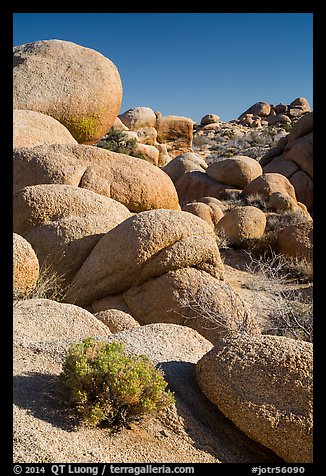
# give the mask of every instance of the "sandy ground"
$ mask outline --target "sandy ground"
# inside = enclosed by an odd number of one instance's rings
[[[197,385],[195,373],[195,362],[177,362],[166,360],[161,364],[170,387],[175,392],[176,404],[157,417],[144,420],[118,433],[111,433],[108,429],[92,428],[78,425],[73,415],[59,398],[58,376],[61,370],[63,351],[68,341],[57,339],[50,342],[37,343],[19,339],[14,348],[14,462],[80,462],[189,463],[193,462],[216,463],[276,463],[281,461],[277,456],[264,447],[250,439],[208,401]],[[251,290],[247,288],[248,280],[256,279],[245,270],[249,255],[240,250],[225,250],[222,254],[225,266],[226,280],[247,302],[251,302]],[[272,299],[267,294],[262,292],[259,299]],[[261,315],[261,326],[266,317]]]

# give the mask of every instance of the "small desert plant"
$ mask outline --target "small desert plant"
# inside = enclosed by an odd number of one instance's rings
[[[228,249],[232,248],[231,247],[231,242],[227,235],[226,235],[224,230],[220,229],[221,230],[216,230],[215,236],[216,234],[216,239],[219,250]]]
[[[45,264],[40,268],[39,275],[34,288],[27,294],[22,295],[16,292],[14,292],[13,300],[16,301],[30,299],[50,299],[55,301],[62,302],[64,299],[67,292],[64,287],[63,283],[64,277],[59,275],[54,269],[53,265]]]
[[[116,429],[128,426],[130,422],[140,420],[143,416],[155,413],[173,403],[174,397],[171,391],[166,391],[167,382],[164,380],[162,371],[156,368],[147,356],[143,355],[128,356],[125,352],[123,344],[118,342],[105,343],[100,341],[96,341],[92,338],[86,338],[80,343],[72,344],[68,349],[60,379],[65,385],[69,393],[68,399],[85,422],[93,426],[100,424]]]
[[[298,224],[310,221],[309,215],[305,212],[299,208],[294,210],[285,211],[281,213],[276,213],[268,215],[267,220],[266,227],[266,231],[270,231],[279,230],[287,226],[292,225]]]
[[[103,139],[96,144],[99,147],[104,148],[111,151],[125,154],[130,155],[136,147],[137,143],[136,139],[131,139],[126,136],[123,132],[113,128],[109,130],[109,131]]]
[[[266,200],[259,194],[251,194],[244,198],[245,204],[249,206],[253,206],[260,209],[265,212],[269,211],[268,206]]]
[[[292,257],[283,257],[283,270],[292,278],[305,283],[313,281],[313,264],[312,260],[309,260],[303,257],[297,256]]]
[[[283,123],[279,125],[281,126],[280,127],[286,131],[286,132],[290,132],[292,129],[293,125],[289,123]]]
[[[111,151],[128,155],[132,155],[134,157],[140,158],[144,159],[144,155],[140,153],[136,152],[137,144],[137,140],[135,139],[128,138],[128,136],[121,131],[113,128],[109,130],[109,131],[104,138],[99,141],[95,146],[106,149]]]
[[[253,291],[252,296],[251,308],[258,314],[263,311],[267,312],[269,319],[269,324],[262,332],[266,334],[280,335],[310,342],[313,340],[313,309],[312,300],[305,298],[300,289],[293,288],[286,286],[289,279],[293,279],[293,269],[290,275],[291,259],[286,258],[282,255],[274,252],[267,255],[262,255],[258,258],[254,258],[249,252],[250,262],[247,266],[247,272],[254,277],[252,280],[248,280],[245,287]],[[273,302],[267,304],[258,296],[258,291],[262,291],[270,293],[273,297]]]
[[[196,322],[195,328],[209,331],[218,330],[220,337],[224,337],[229,334],[244,334],[251,335],[255,329],[255,324],[252,320],[245,303],[240,296],[233,291],[232,288],[225,283],[219,283],[217,284],[210,284],[200,289],[179,296],[179,310],[171,309],[167,312],[173,312],[182,316],[184,325],[188,325],[191,321]],[[210,296],[224,296],[219,305],[212,308]],[[195,327],[192,323],[191,327]]]
[[[241,195],[241,191],[237,192],[238,191],[232,191],[219,198],[221,204],[220,206],[224,213],[238,207],[244,206],[245,205],[245,201],[243,199]]]

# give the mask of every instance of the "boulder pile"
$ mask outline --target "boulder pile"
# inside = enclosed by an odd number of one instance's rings
[[[200,447],[207,461],[218,461],[220,453],[211,454],[211,439],[220,443],[223,434],[233,459],[242,454],[246,462],[284,461],[292,463],[312,462],[312,343],[264,333],[242,294],[225,279],[227,269],[218,238],[225,235],[230,246],[241,249],[263,240],[275,222],[283,223],[274,232],[273,247],[282,255],[312,261],[313,220],[308,212],[312,212],[312,113],[306,99],[298,98],[289,105],[257,103],[242,114],[233,126],[241,129],[291,123],[292,129],[258,160],[240,150],[236,154],[209,157],[193,149],[193,136],[217,138],[227,132],[217,114],[205,114],[197,126],[191,118],[172,115],[165,116],[149,107],[136,107],[119,114],[122,97],[122,85],[117,68],[110,60],[94,50],[61,40],[45,40],[14,47],[13,250],[14,264],[15,438],[17,462],[25,455],[31,461],[55,460],[49,441],[55,433],[55,448],[64,448],[65,461],[85,461],[83,429],[72,433],[62,431],[49,395],[56,386],[65,351],[70,343],[91,336],[99,340],[125,342],[130,353],[144,353],[164,368],[170,386],[176,393],[176,405],[172,411],[178,438],[186,432],[178,427],[180,407],[191,438],[182,437],[184,446],[197,445],[198,427],[207,433]],[[136,142],[143,159],[97,147],[114,128]],[[48,268],[56,277],[63,293],[60,302],[38,293],[38,282]],[[114,459],[97,436],[103,429],[94,429],[96,454],[94,458]],[[175,453],[176,462],[183,460],[185,453]],[[134,458],[144,458],[139,451]]]
[[[258,102],[250,107],[238,117],[238,120],[241,124],[252,127],[258,127],[280,123],[291,124],[292,120],[295,120],[307,113],[311,112],[310,106],[307,100],[302,97],[297,98],[287,105],[281,102],[275,106],[275,105],[264,102]]]
[[[305,204],[310,213],[313,209],[313,111],[306,114],[295,123],[289,134],[280,140],[275,147],[269,150],[260,160],[260,164],[263,168],[264,172],[270,172],[282,174],[287,178],[293,186],[297,197],[299,201]]]

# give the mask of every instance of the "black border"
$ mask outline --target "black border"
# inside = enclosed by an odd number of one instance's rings
[[[323,445],[321,434],[321,376],[323,375],[321,363],[321,340],[323,336],[321,322],[324,317],[318,310],[323,288],[322,263],[318,252],[320,246],[324,241],[319,221],[320,205],[318,201],[323,178],[321,162],[325,160],[321,151],[322,132],[318,133],[322,123],[319,117],[321,92],[318,82],[319,71],[323,61],[319,58],[322,25],[321,1],[305,0],[264,0],[252,1],[226,0],[218,2],[214,9],[208,6],[207,11],[199,11],[195,10],[185,11],[174,4],[172,8],[165,1],[164,6],[167,11],[151,12],[137,5],[137,12],[128,7],[128,11],[121,11],[121,5],[92,5],[92,9],[86,8],[87,4],[57,1],[39,2],[22,0],[8,3],[1,2],[0,28],[1,33],[0,40],[1,46],[3,93],[1,130],[2,144],[1,154],[2,164],[2,185],[0,189],[2,196],[2,226],[1,240],[2,244],[1,275],[2,309],[2,342],[0,347],[2,361],[7,363],[2,369],[5,385],[2,386],[1,396],[4,402],[1,408],[1,432],[6,434],[6,438],[2,438],[1,455],[2,468],[7,467],[8,471],[4,469],[3,474],[12,474],[12,403],[13,399],[12,390],[12,249],[12,209],[11,200],[12,188],[12,168],[11,164],[12,146],[12,85],[11,62],[13,39],[13,13],[179,13],[313,13],[314,23],[314,97],[313,106],[315,121],[314,147],[316,158],[314,164],[315,171],[314,184],[315,205],[314,210],[314,300],[315,315],[314,368],[314,407],[315,411],[314,446],[314,463],[310,465],[299,465],[306,468],[305,474],[319,474],[319,465],[322,461]],[[217,468],[218,474],[227,474],[234,471],[238,474],[251,474],[252,464],[230,463],[221,463]],[[195,463],[195,472],[214,468],[212,463]],[[298,70],[300,75],[300,65],[294,65]],[[294,466],[285,463],[284,466]],[[4,276],[3,269],[7,271]],[[263,467],[267,466],[259,463]]]

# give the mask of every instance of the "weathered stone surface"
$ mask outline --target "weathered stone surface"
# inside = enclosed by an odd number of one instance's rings
[[[309,112],[311,113],[306,114],[297,121],[292,128],[291,131],[288,136],[288,142],[290,143],[295,140],[308,134],[313,131],[313,112]]]
[[[96,318],[100,320],[104,324],[107,326],[112,334],[117,334],[115,333],[127,331],[134,328],[140,327],[140,325],[131,315],[126,313],[123,311],[116,309],[106,309],[108,310],[101,311],[94,314]]]
[[[137,139],[139,143],[141,143],[149,145],[156,146],[157,132],[155,128],[156,127],[145,127],[138,129],[135,131],[137,135]]]
[[[13,224],[14,232],[23,236],[29,231],[39,225],[43,224],[47,224],[65,217],[73,216],[82,218],[88,215],[99,215],[121,217],[123,218],[131,215],[125,207],[116,201],[102,195],[99,195],[91,191],[67,185],[47,184],[43,185],[28,186],[18,190],[14,196],[13,205]]]
[[[218,116],[214,114],[207,114],[201,118],[201,123],[200,121],[201,126],[204,126],[212,124],[218,124],[220,119],[219,116]]]
[[[182,210],[193,214],[201,218],[209,224],[214,229],[219,221],[223,216],[223,212],[219,206],[214,203],[210,202],[206,203],[200,202],[194,202],[188,203],[182,206]]]
[[[71,289],[66,296],[67,301],[77,303],[83,306],[91,303],[108,295],[113,295],[123,292],[132,286],[140,284],[153,277],[159,276],[171,270],[191,266],[208,271],[213,277],[223,278],[223,266],[217,246],[214,232],[203,220],[191,214],[180,211],[168,210],[153,210],[140,213],[128,219],[103,236],[85,261],[73,280]]]
[[[119,73],[115,65],[107,58],[95,50],[78,45],[69,41],[55,40],[44,40],[14,47],[13,66],[13,96],[14,108],[37,111],[53,117],[63,124],[79,143],[93,144],[103,137],[113,124],[120,109],[122,98],[122,86]]]
[[[41,183],[56,183],[67,184],[93,191],[100,195],[105,195],[125,205],[131,211],[141,211],[149,209],[162,208],[179,209],[178,197],[174,186],[170,178],[163,171],[141,159],[113,152],[97,147],[82,145],[69,146],[65,145],[36,146],[34,149],[14,150],[14,191],[28,185],[33,185]]]
[[[291,123],[291,120],[287,115],[283,114],[275,114],[277,115],[269,116],[266,118],[268,125],[271,125],[279,123]]]
[[[171,179],[174,183],[187,172],[196,171],[205,172],[207,165],[204,159],[195,153],[190,152],[188,153],[182,154],[172,159],[163,169],[166,174],[168,174]]]
[[[280,192],[276,192],[272,193],[269,200],[268,205],[271,209],[277,213],[281,213],[285,211],[292,211],[298,208],[298,203],[292,198],[288,195]]]
[[[287,178],[289,179],[293,174],[299,170],[299,166],[297,164],[290,160],[286,160],[283,155],[276,157],[269,163],[264,167],[264,173],[277,173],[283,175]]]
[[[111,334],[110,329],[101,322],[95,316],[84,309],[74,305],[61,303],[47,299],[29,299],[21,301],[13,308],[13,321],[14,343],[25,344],[50,342],[59,339],[81,339],[85,337],[96,336],[106,337]]]
[[[219,182],[237,188],[243,188],[254,179],[263,173],[261,165],[253,158],[245,156],[234,156],[234,157],[212,162],[206,170],[207,175]]]
[[[157,118],[156,125],[158,142],[165,143],[170,146],[169,154],[173,155],[174,157],[185,152],[191,151],[193,136],[193,126],[194,122],[191,118],[180,116],[168,115],[170,116],[164,116]]]
[[[299,170],[292,175],[289,179],[295,190],[298,201],[302,202],[307,208],[310,213],[313,209],[313,182],[311,178],[303,171]]]
[[[32,147],[43,144],[77,144],[77,142],[66,128],[58,121],[52,117],[39,112],[26,110],[14,109],[13,114],[13,147]]]
[[[130,310],[126,304],[121,294],[117,295],[111,296],[110,295],[106,296],[105,297],[95,301],[91,304],[91,309],[94,314],[102,311],[111,310],[118,310],[131,315],[131,311]]]
[[[209,124],[202,126],[202,130],[205,131],[211,131],[218,132],[222,129],[221,128],[219,124],[220,123],[213,123]]]
[[[130,109],[129,109],[122,114],[121,113],[118,117],[122,122],[125,126],[131,130],[135,130],[147,127],[156,127],[156,116],[154,112],[151,108],[147,107],[135,107]]]
[[[298,98],[297,98],[293,101],[290,103],[289,108],[298,108],[303,110],[304,111],[311,112],[311,109],[309,104],[306,98],[300,97]]]
[[[313,251],[313,222],[312,221],[306,221],[302,223],[287,226],[281,229],[277,234],[276,245],[277,252],[281,253],[287,256],[305,258],[312,261]]]
[[[267,201],[272,193],[277,192],[281,192],[288,195],[296,201],[296,197],[295,190],[293,186],[286,177],[278,173],[265,173],[258,177],[248,184],[244,189],[242,193],[243,196],[246,197],[250,195],[259,195],[263,199]]]
[[[229,186],[220,183],[208,176],[206,173],[198,171],[191,171],[183,174],[175,183],[175,187],[177,191],[180,203],[183,204],[194,201],[199,201],[203,197],[210,196],[216,198],[222,198],[226,193],[229,187]]]
[[[290,142],[285,148],[283,155],[286,160],[290,160],[294,162],[299,166],[302,171],[306,173],[312,178],[313,176],[313,134],[312,132],[302,137]]]
[[[262,335],[257,337],[242,335],[230,337],[225,341],[218,344],[197,362],[197,379],[201,388],[209,400],[213,403],[244,432],[253,439],[268,447],[289,463],[312,463],[312,415],[313,349],[312,344],[305,342],[278,336]]]
[[[271,107],[270,104],[263,102],[257,102],[249,108],[243,113],[239,116],[239,120],[247,114],[251,114],[256,115],[260,117],[265,117],[269,115],[271,111]]]
[[[84,216],[68,216],[37,226],[26,233],[25,237],[32,245],[36,251],[39,262],[41,266],[51,266],[51,268],[62,280],[66,286],[70,283],[76,273],[102,236],[117,225],[132,215],[121,203],[111,200],[111,208],[107,207],[104,213],[100,214],[88,214]]]
[[[33,248],[29,242],[21,236],[13,232],[13,291],[15,297],[24,296],[28,295],[32,291],[36,284],[39,276],[39,263],[37,257]]]
[[[140,143],[136,145],[136,151],[137,153],[141,153],[146,161],[153,165],[158,166],[159,156],[159,150],[153,145],[151,145]]]
[[[246,246],[246,244],[252,240],[260,239],[264,233],[266,225],[266,218],[264,212],[257,208],[252,206],[244,206],[235,208],[227,212],[219,221],[216,226],[217,233],[223,233],[231,243],[240,246]]]
[[[122,296],[135,318],[142,324],[165,322],[185,325],[195,329],[211,342],[216,343],[229,333],[236,332],[240,329],[245,329],[250,333],[255,334],[259,332],[258,328],[253,320],[247,317],[246,306],[240,298],[231,287],[204,271],[188,267],[168,272],[161,276],[129,289]]]
[[[59,145],[42,145],[31,148],[13,148],[13,193],[27,186],[43,184],[63,184],[78,187],[81,179],[87,168],[85,161],[81,155],[76,157],[70,147]],[[83,146],[78,145],[76,150],[84,151]]]
[[[288,114],[288,106],[283,103],[279,103],[279,104],[275,106],[275,110],[277,115],[284,114]]]
[[[264,167],[268,164],[276,157],[281,156],[286,145],[288,141],[289,135],[288,133],[287,135],[281,138],[276,145],[268,150],[263,156],[260,160],[259,162],[262,167]]]

